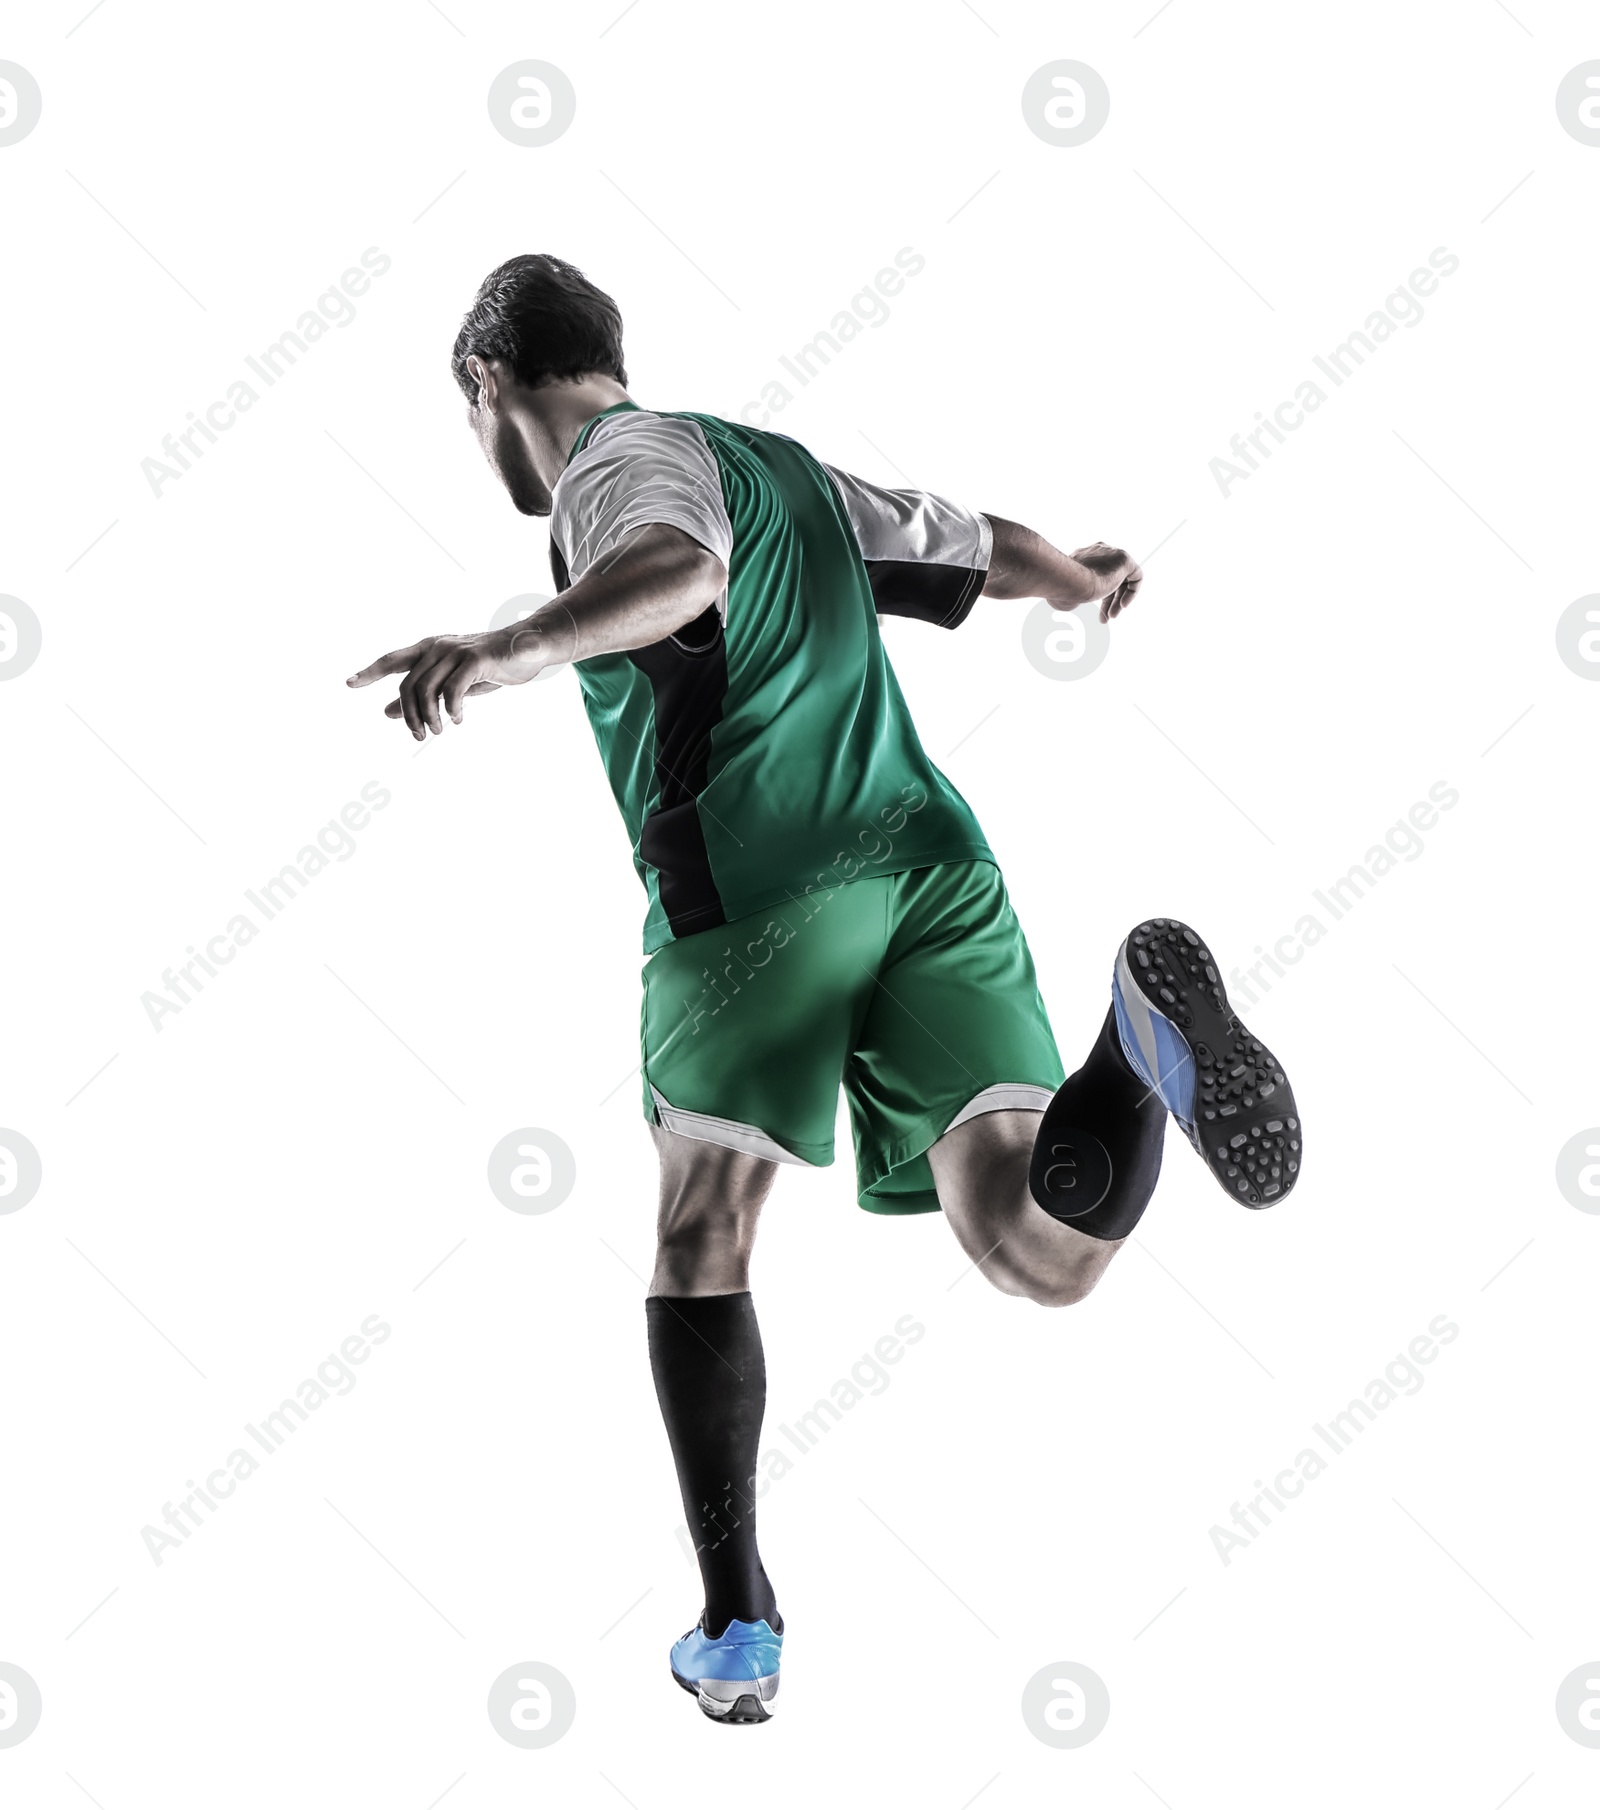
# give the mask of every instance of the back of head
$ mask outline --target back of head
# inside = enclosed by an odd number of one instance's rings
[[[477,388],[465,365],[469,355],[503,360],[520,382],[531,387],[552,379],[575,378],[591,372],[602,373],[625,385],[621,315],[614,301],[573,266],[549,254],[523,254],[501,264],[483,281],[458,333],[451,358],[455,379],[469,401],[477,401]]]

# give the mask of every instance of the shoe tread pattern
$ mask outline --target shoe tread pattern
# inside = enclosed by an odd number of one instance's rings
[[[1239,1019],[1229,1003],[1213,956],[1197,933],[1177,919],[1156,918],[1140,924],[1128,939],[1129,962],[1151,1005],[1180,1028],[1194,1053],[1196,1074],[1195,1125],[1190,1139],[1226,1191],[1247,1207],[1261,1209],[1278,1204],[1296,1184],[1301,1167],[1302,1131],[1296,1102],[1282,1065]]]

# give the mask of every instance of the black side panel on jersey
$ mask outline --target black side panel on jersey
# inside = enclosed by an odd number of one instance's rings
[[[728,921],[712,875],[697,799],[707,780],[712,732],[722,716],[728,683],[723,625],[714,605],[676,634],[626,656],[651,683],[654,705],[656,806],[642,822],[639,857],[657,870],[659,897],[675,939],[718,926]],[[567,564],[552,539],[550,552],[552,574],[558,594],[570,586]]]
[[[945,628],[957,628],[965,619],[982,590],[987,576],[986,571],[965,566],[916,561],[869,559],[864,561],[878,614],[909,616]]]
[[[657,871],[660,902],[675,939],[718,926],[728,921],[712,873],[699,811],[699,796],[707,782],[712,733],[722,716],[728,685],[725,639],[719,614],[714,606],[676,635],[630,653],[628,658],[649,680],[653,691],[656,741],[655,772],[659,802],[642,823],[638,854]]]

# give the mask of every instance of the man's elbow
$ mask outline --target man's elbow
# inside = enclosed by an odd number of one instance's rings
[[[690,584],[694,594],[700,600],[702,609],[713,605],[726,591],[728,581],[727,569],[722,559],[709,549],[694,544],[691,557]]]
[[[675,635],[716,610],[727,589],[728,579],[727,569],[720,556],[677,531],[677,543],[670,555],[665,577],[662,633]]]

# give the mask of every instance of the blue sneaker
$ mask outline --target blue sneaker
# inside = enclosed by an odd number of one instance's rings
[[[1174,1117],[1224,1189],[1243,1204],[1258,1209],[1279,1203],[1295,1185],[1301,1167],[1302,1137],[1296,1102],[1280,1062],[1241,1023],[1229,1004],[1212,954],[1194,931],[1175,919],[1157,918],[1142,923],[1123,941],[1114,966],[1112,994],[1120,1041],[1128,1063]]]
[[[710,1640],[698,1624],[672,1645],[670,1660],[673,1677],[681,1687],[696,1694],[701,1710],[712,1719],[733,1725],[769,1721],[778,1691],[782,1638],[764,1619],[748,1623],[733,1618],[722,1635]]]

